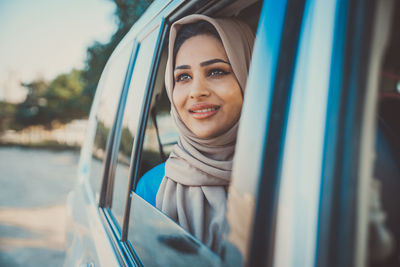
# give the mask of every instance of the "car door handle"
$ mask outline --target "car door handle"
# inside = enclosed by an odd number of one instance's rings
[[[92,263],[89,263],[81,264],[80,267],[95,267],[94,263],[90,262]]]

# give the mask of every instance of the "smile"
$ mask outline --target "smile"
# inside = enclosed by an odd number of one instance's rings
[[[193,113],[198,113],[209,112],[219,109],[217,108],[209,108],[205,109],[197,110],[190,111]]]
[[[218,111],[220,107],[216,105],[204,104],[200,104],[192,107],[189,111],[194,118],[199,119],[203,119],[208,118],[216,114]]]

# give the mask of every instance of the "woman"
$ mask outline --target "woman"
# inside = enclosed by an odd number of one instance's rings
[[[176,124],[180,134],[178,142],[165,164],[165,173],[156,195],[156,206],[218,254],[220,249],[226,204],[227,190],[231,174],[236,137],[254,38],[253,34],[247,25],[235,19],[213,19],[203,15],[190,15],[174,23],[170,33],[168,57],[165,79],[167,93],[171,103],[171,114]],[[152,202],[144,192],[150,184],[154,184],[164,167],[161,165],[152,170],[142,178],[138,186],[137,193]]]

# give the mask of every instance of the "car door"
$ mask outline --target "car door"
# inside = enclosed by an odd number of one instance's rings
[[[81,150],[81,155],[78,170],[77,184],[74,190],[68,196],[68,215],[67,253],[64,266],[74,266],[80,264],[91,264],[95,266],[119,266],[113,246],[100,218],[98,209],[101,192],[101,185],[105,172],[108,168],[112,142],[111,141],[115,131],[114,122],[119,113],[122,92],[126,91],[127,81],[131,74],[133,65],[136,55],[137,46],[133,38],[129,38],[118,46],[108,61],[102,74],[92,106],[88,124],[88,130],[84,144]]]
[[[227,216],[231,230],[228,240],[230,254],[241,252],[243,262],[250,266],[365,266],[367,262],[369,200],[370,184],[372,177],[375,123],[379,69],[391,19],[392,1],[271,1],[265,0],[263,5],[242,113],[229,198]]]

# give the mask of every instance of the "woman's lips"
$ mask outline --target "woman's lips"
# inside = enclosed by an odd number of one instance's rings
[[[190,107],[189,112],[192,116],[193,117],[197,119],[205,119],[210,117],[216,114],[218,111],[220,107],[220,106],[212,104],[203,103],[199,104],[196,104]]]

